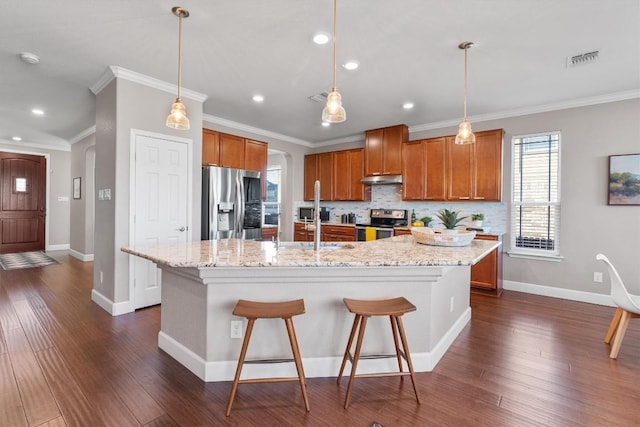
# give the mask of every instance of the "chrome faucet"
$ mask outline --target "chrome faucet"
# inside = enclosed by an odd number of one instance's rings
[[[320,208],[320,181],[316,179],[314,189],[314,238],[314,250],[317,251],[320,249],[321,233]]]

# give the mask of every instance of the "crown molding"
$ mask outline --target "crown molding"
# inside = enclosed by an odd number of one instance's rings
[[[569,101],[522,108],[501,112],[472,116],[468,116],[468,120],[472,123],[488,121],[535,114],[562,110],[600,104],[640,98],[640,90],[631,90],[629,91],[619,92],[600,96],[584,98]],[[409,128],[409,132],[415,132],[431,130],[460,125],[460,119],[456,119],[413,126]]]
[[[96,131],[96,126],[94,125],[89,128],[86,129],[70,139],[69,142],[72,145],[82,140],[88,136],[95,133]]]
[[[234,129],[243,131],[259,135],[265,137],[277,139],[282,141],[300,145],[307,147],[315,147],[318,145],[306,141],[281,134],[269,131],[259,128],[232,121],[208,114],[203,114],[203,124],[206,123],[216,124]]]
[[[25,141],[21,141],[17,142],[12,140],[0,139],[0,144],[4,144],[8,145],[22,149],[28,148],[49,150],[71,152],[71,146],[65,141],[54,141],[47,143],[40,143]]]
[[[167,92],[175,95],[177,88],[176,84],[168,83],[158,79],[117,66],[109,66],[95,84],[89,88],[96,95],[108,85],[114,78],[118,78],[130,81]],[[203,103],[208,97],[208,95],[187,89],[183,87],[181,90],[181,97]]]

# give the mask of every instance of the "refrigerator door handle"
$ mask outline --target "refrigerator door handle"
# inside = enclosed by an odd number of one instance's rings
[[[244,179],[243,175],[240,171],[237,175],[237,187],[239,191],[236,196],[238,200],[239,209],[238,210],[236,231],[239,239],[244,239],[244,231],[245,209],[246,207],[244,197],[245,192],[244,185]]]

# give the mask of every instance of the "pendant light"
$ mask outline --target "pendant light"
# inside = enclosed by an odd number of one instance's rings
[[[189,17],[189,12],[185,9],[176,6],[172,8],[173,14],[177,16],[179,20],[178,54],[178,67],[177,90],[177,97],[171,107],[171,111],[166,120],[166,126],[173,129],[182,130],[190,130],[190,125],[189,120],[186,114],[186,107],[182,102],[180,97],[181,89],[181,56],[182,34],[182,19]]]
[[[460,123],[458,132],[455,139],[455,144],[472,144],[476,142],[476,137],[472,131],[470,122],[467,119],[466,106],[467,108],[467,49],[473,46],[475,43],[467,41],[460,44],[458,47],[464,50],[464,117],[462,122]]]
[[[334,14],[333,37],[333,83],[331,92],[327,95],[327,103],[322,112],[322,121],[329,123],[339,123],[346,120],[346,111],[342,106],[340,93],[337,91],[336,82],[336,71],[337,67],[336,62],[336,33],[337,11],[337,0],[334,0]]]

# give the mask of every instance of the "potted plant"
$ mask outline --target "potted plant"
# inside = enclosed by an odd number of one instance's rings
[[[457,225],[462,221],[467,218],[466,216],[462,217],[459,216],[459,212],[457,211],[447,209],[443,209],[436,215],[446,230],[454,230]]]
[[[475,213],[471,215],[471,219],[475,227],[481,228],[484,218],[485,218],[483,213]]]
[[[433,218],[429,216],[424,216],[426,217],[422,217],[421,220],[425,227],[429,227],[429,225],[433,220]]]

